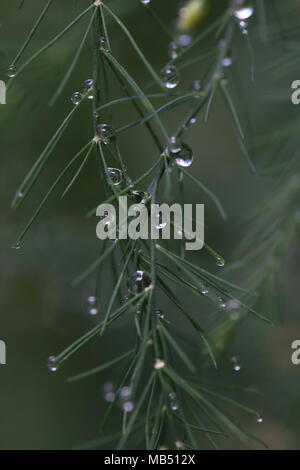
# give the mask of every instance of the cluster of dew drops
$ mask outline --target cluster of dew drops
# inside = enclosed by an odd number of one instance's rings
[[[180,167],[188,168],[193,162],[193,152],[187,144],[180,141],[175,135],[169,138],[169,145],[164,154],[169,157]],[[139,294],[151,286],[151,279],[148,273],[142,270],[138,270],[128,279],[128,289],[129,295],[124,296],[125,303],[133,296]],[[253,6],[244,0],[235,0],[234,16],[237,20],[242,34],[248,35],[248,21],[254,12]],[[180,79],[178,69],[172,64],[168,64],[161,71],[161,80],[167,90],[173,90],[179,85]],[[86,79],[82,86],[82,91],[75,91],[70,98],[73,105],[78,106],[84,98],[93,100],[94,96],[93,90],[94,86],[93,79]],[[182,49],[190,45],[192,40],[191,36],[183,34],[169,44],[168,49],[169,56],[172,60],[177,59]],[[130,387],[124,385],[118,393],[120,406],[124,412],[129,413],[133,411],[135,407]],[[113,142],[116,137],[113,127],[104,123],[98,125],[98,135],[102,142],[107,145]],[[122,184],[124,177],[123,171],[117,168],[107,168],[108,181],[114,186],[118,186]],[[238,301],[232,300],[226,301],[218,296],[219,309],[230,311],[233,318],[240,307]],[[117,395],[111,382],[106,382],[103,387],[104,400],[109,403],[115,401]],[[90,295],[87,299],[88,313],[92,316],[98,315],[97,297]],[[143,191],[133,190],[132,195],[136,203],[143,203],[150,197]],[[58,371],[60,364],[56,356],[50,356],[47,363],[48,369],[52,372]],[[170,409],[176,412],[179,408],[176,393],[171,391],[168,395]],[[230,361],[235,372],[241,372],[242,364],[237,356],[231,356]],[[104,52],[109,52],[110,48],[107,38],[102,35],[99,39],[99,47]],[[8,67],[7,76],[12,79],[17,76],[17,67],[13,64]],[[153,367],[157,370],[163,369],[166,364],[162,359],[156,358]],[[232,65],[233,59],[228,56],[223,59],[222,66],[226,68]],[[192,85],[194,91],[201,91],[202,87],[200,80],[195,80]],[[203,295],[209,295],[209,288],[204,284],[199,287]],[[222,268],[225,264],[223,258],[217,257],[217,264]],[[263,417],[256,412],[256,422],[263,423]],[[155,314],[161,319],[165,318],[163,313],[158,309]],[[144,5],[149,5],[152,0],[139,0]],[[194,124],[197,118],[192,118],[189,124]],[[21,244],[17,243],[14,248],[19,249]],[[159,222],[157,228],[164,228]]]
[[[103,398],[107,403],[111,403],[115,402],[115,401],[118,396],[120,408],[127,413],[131,413],[135,408],[135,404],[132,395],[132,390],[130,386],[123,386],[119,391],[116,391],[112,382],[106,382],[103,386]]]
[[[180,80],[179,72],[176,67],[172,62],[178,57],[183,49],[191,44],[192,40],[191,36],[187,34],[181,34],[173,41],[168,45],[168,53],[172,61],[162,69],[160,73],[162,83],[166,89],[171,91],[178,87]],[[192,165],[194,158],[192,150],[187,144],[180,141],[176,136],[172,136],[169,140],[169,144],[164,154],[169,157],[171,162],[173,162],[179,166],[186,168]],[[252,5],[245,2],[245,0],[235,0],[235,6],[233,10],[233,15],[238,22],[243,34],[248,34],[248,24],[247,20],[253,15],[254,9]],[[71,100],[75,106],[79,105],[84,98],[93,99],[93,79],[87,79],[83,84],[82,91],[77,91],[72,95]],[[116,138],[116,134],[112,126],[108,124],[103,123],[98,125],[97,131],[99,139],[105,144],[111,144]],[[118,169],[109,169],[110,182],[114,185],[120,185],[123,179],[122,170]],[[106,52],[110,52],[110,46],[106,37],[101,36],[98,43],[100,50]],[[230,67],[233,62],[232,58],[228,56],[223,59],[222,64],[224,68]],[[195,80],[192,84],[192,88],[197,92],[201,91],[202,87],[200,80]],[[149,5],[152,0],[140,0],[142,4]],[[191,117],[189,124],[193,124],[197,121],[196,117]],[[15,76],[15,69],[12,65],[12,72]]]
[[[135,408],[135,404],[131,387],[126,385],[122,387],[118,390],[116,390],[112,382],[106,382],[103,386],[103,397],[106,403],[113,403],[117,400],[120,407],[124,412],[129,413],[133,412]],[[179,410],[179,405],[176,393],[172,391],[168,393],[168,405],[171,411],[175,412]]]
[[[180,167],[186,168],[192,165],[194,158],[191,148],[175,136],[169,138],[169,145],[163,154]],[[124,296],[123,302],[127,302],[131,297],[139,294],[151,286],[151,278],[148,273],[142,270],[136,270],[128,280],[128,295]],[[236,0],[233,15],[236,19],[243,34],[248,35],[248,20],[254,13],[254,7],[243,0]],[[176,67],[172,63],[165,66],[161,71],[161,80],[167,90],[173,90],[178,87],[180,80],[179,73]],[[185,34],[180,36],[169,44],[168,51],[171,60],[176,59],[184,47],[190,46],[192,40],[191,36]],[[92,79],[87,79],[83,83],[81,91],[76,91],[71,98],[71,102],[77,107],[85,97],[92,101],[94,84]],[[116,138],[116,133],[111,125],[103,123],[97,126],[98,138],[106,145],[113,143]],[[120,406],[124,411],[129,413],[134,410],[130,387],[124,386],[119,393]],[[240,308],[239,302],[234,300],[227,301],[218,296],[219,309],[231,312],[232,317],[237,316],[237,312]],[[114,186],[120,186],[124,179],[124,172],[117,168],[107,168],[108,182]],[[112,403],[116,398],[117,394],[114,390],[113,386],[110,382],[103,385],[104,400]],[[94,316],[99,314],[96,296],[89,296],[87,300],[89,315]],[[135,190],[131,192],[133,200],[137,203],[144,203],[150,197],[143,191]],[[175,391],[168,394],[170,410],[177,411],[179,407]],[[50,371],[55,372],[59,369],[59,363],[56,357],[52,356],[48,360],[48,367]],[[240,372],[242,366],[238,357],[234,356],[230,359],[234,372]],[[98,46],[105,52],[109,52],[110,48],[107,39],[101,35]],[[154,369],[159,370],[165,367],[165,362],[157,357],[154,362]],[[201,80],[195,80],[192,85],[193,90],[198,92],[202,90]],[[10,65],[7,75],[13,79],[17,72],[15,65]],[[223,59],[222,66],[226,68],[232,65],[233,59],[228,56]],[[203,284],[199,288],[203,295],[209,295],[209,288]],[[226,264],[223,258],[217,256],[217,265],[222,267]],[[259,424],[263,422],[261,415],[257,413],[256,417]],[[149,5],[152,0],[140,0],[142,4]],[[155,313],[163,320],[164,316],[159,310]],[[194,124],[197,118],[192,118],[189,124]],[[157,228],[163,228],[159,223]]]
[[[254,14],[254,6],[246,0],[235,0],[234,2],[233,15],[236,19],[243,34],[248,35],[248,21]],[[172,89],[177,87],[179,83],[179,75],[175,65],[169,65],[161,70],[162,80],[167,89]],[[169,45],[169,54],[172,59],[176,59],[180,53],[183,47],[189,46],[192,40],[191,36],[187,34],[183,34],[178,37],[176,41],[172,41]],[[110,52],[110,46],[108,40],[105,36],[101,36],[98,42],[99,48],[104,52]],[[6,74],[8,78],[12,79],[16,77],[18,71],[16,64],[11,64],[8,69]],[[82,92],[75,92],[72,96],[72,102],[75,104],[79,104],[87,90],[86,89]],[[139,0],[144,6],[149,6],[152,0]]]

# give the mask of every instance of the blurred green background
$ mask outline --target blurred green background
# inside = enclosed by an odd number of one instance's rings
[[[91,136],[90,103],[86,104],[63,138],[30,197],[17,213],[11,210],[10,202],[20,182],[71,107],[70,97],[92,73],[88,44],[72,77],[57,104],[52,109],[47,105],[76,50],[89,18],[84,18],[79,24],[21,75],[8,92],[7,105],[0,108],[1,164],[0,182],[2,217],[1,231],[0,338],[7,343],[7,366],[0,366],[0,449],[68,449],[95,437],[100,419],[106,407],[102,395],[102,384],[112,377],[109,372],[78,384],[69,384],[65,381],[71,375],[96,366],[125,350],[131,343],[131,330],[127,322],[113,328],[101,339],[85,347],[55,374],[51,374],[46,367],[47,357],[60,351],[96,323],[87,313],[86,297],[94,294],[95,278],[78,289],[71,288],[71,281],[95,258],[99,245],[95,236],[96,219],[85,219],[85,213],[101,200],[101,189],[96,174],[96,165],[92,160],[66,199],[59,201],[59,192],[53,197],[18,251],[10,248],[19,232],[62,167]],[[290,365],[290,344],[300,336],[299,305],[299,244],[295,240],[284,263],[284,271],[279,281],[280,305],[283,314],[279,324],[271,328],[250,317],[244,324],[225,355],[238,354],[244,367],[237,375],[225,359],[219,372],[208,372],[210,378],[232,384],[255,387],[263,395],[252,403],[263,414],[264,422],[259,425],[241,413],[237,417],[254,432],[267,441],[272,449],[299,449],[300,415],[300,368]],[[203,115],[187,135],[196,156],[193,173],[218,194],[229,214],[229,221],[225,225],[207,200],[208,242],[230,261],[243,233],[238,225],[251,209],[269,194],[272,181],[252,174],[238,146],[232,121],[221,99],[216,99],[209,124],[203,123]],[[300,78],[292,75],[279,80],[264,72],[264,64],[282,52],[281,46],[273,43],[255,46],[257,73],[255,82],[250,81],[248,55],[241,50],[237,66],[245,93],[253,135],[264,133],[298,113],[288,100],[284,103],[264,101],[266,91],[279,86],[288,91],[292,81]],[[45,2],[27,0],[20,11],[18,0],[1,0],[0,17],[1,78],[6,80],[5,73]],[[138,0],[111,0],[111,6],[124,20],[157,71],[167,62],[168,40],[149,16]],[[135,128],[121,136],[120,143],[130,173],[134,179],[157,158],[157,153],[145,131]],[[49,11],[27,54],[33,53],[58,32],[90,2],[86,0],[59,0]],[[113,51],[140,84],[148,83],[150,77],[116,25],[109,22]],[[172,28],[181,1],[173,0],[152,0],[156,11]],[[194,80],[202,77],[207,63],[187,69],[180,86],[187,87]],[[121,125],[136,117],[130,106],[125,105],[114,110],[115,123]],[[163,117],[170,134],[187,108],[183,106]],[[197,188],[188,185],[186,198],[191,202],[204,202]],[[240,448],[239,442],[224,441],[223,448]],[[111,90],[111,97],[123,96],[114,83]],[[249,33],[257,36],[255,21]],[[198,49],[204,50],[210,45],[203,42]],[[110,288],[104,281],[99,291]],[[255,444],[249,443],[247,448],[260,448]],[[222,2],[215,2],[214,7],[222,8]],[[118,426],[117,415],[111,429]],[[259,151],[256,156],[257,161],[262,157]],[[211,263],[203,254],[205,264]]]

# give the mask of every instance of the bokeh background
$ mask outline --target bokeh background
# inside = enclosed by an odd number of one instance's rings
[[[31,195],[17,213],[11,209],[10,202],[20,182],[71,107],[70,97],[92,73],[88,44],[70,81],[56,105],[50,109],[48,102],[60,81],[78,46],[87,23],[87,17],[21,75],[8,92],[7,105],[0,107],[1,150],[0,190],[1,194],[0,338],[7,343],[7,365],[0,368],[0,449],[69,449],[95,437],[100,419],[106,407],[102,394],[102,384],[112,377],[110,371],[78,384],[68,384],[67,377],[96,366],[125,350],[131,339],[132,331],[126,322],[112,329],[101,339],[86,346],[55,374],[51,374],[46,367],[47,357],[60,351],[97,322],[87,314],[86,297],[94,293],[95,278],[75,290],[70,283],[96,256],[99,244],[95,236],[96,219],[85,219],[85,212],[101,201],[101,189],[96,175],[96,164],[91,161],[68,196],[61,202],[57,192],[25,238],[20,250],[10,249],[18,233],[63,165],[91,136],[90,104],[85,105],[64,136]],[[208,377],[237,386],[255,387],[262,394],[256,399],[245,397],[245,403],[254,405],[264,417],[262,425],[238,412],[242,423],[269,443],[271,449],[299,449],[300,415],[300,367],[293,366],[290,361],[291,343],[300,336],[299,306],[299,240],[294,240],[285,261],[278,285],[281,315],[276,317],[276,325],[271,328],[252,318],[243,323],[223,357],[238,354],[244,367],[237,375],[225,358],[218,372],[207,371]],[[233,260],[235,250],[245,233],[239,224],[247,214],[270,194],[273,180],[252,174],[237,143],[232,120],[222,100],[217,97],[209,123],[203,123],[203,116],[187,135],[196,157],[192,173],[218,194],[229,214],[229,220],[225,225],[208,201],[207,217],[208,221],[207,239],[229,262]],[[288,97],[291,82],[299,78],[292,72],[288,76],[277,77],[265,72],[265,64],[284,52],[281,43],[259,43],[258,26],[254,21],[250,28],[255,44],[257,74],[255,82],[250,81],[249,58],[243,50],[239,52],[238,69],[238,86],[243,89],[251,125],[251,136],[262,135],[297,115],[298,109],[291,105]],[[5,72],[45,2],[26,0],[21,10],[17,0],[1,0],[0,41],[1,78],[6,80]],[[166,63],[168,39],[160,31],[137,0],[111,0],[111,6],[124,20],[157,71]],[[49,11],[27,53],[33,53],[58,32],[90,2],[86,0],[59,0]],[[130,174],[135,178],[158,157],[145,131],[136,128],[121,136],[120,143]],[[114,52],[140,84],[149,83],[149,78],[141,63],[115,24],[109,23]],[[181,2],[176,0],[152,0],[155,10],[172,28]],[[187,87],[195,79],[201,79],[207,62],[187,69],[180,86]],[[125,124],[136,116],[129,105],[116,108],[114,117],[117,124]],[[183,116],[184,106],[163,116],[170,133]],[[271,90],[280,88],[288,95],[285,101],[267,101],[264,96]],[[186,198],[193,202],[204,201],[198,189],[189,185]],[[236,449],[244,446],[234,441],[224,441],[221,447]],[[110,92],[113,97],[123,96],[114,83]],[[227,2],[215,2],[211,17]],[[247,449],[261,448],[257,444],[247,443]],[[118,416],[113,417],[112,429],[118,426]],[[204,42],[198,47],[203,51],[211,45]],[[262,156],[260,149],[255,156],[257,162]],[[204,254],[203,263],[212,266]],[[196,298],[190,308],[197,308]],[[111,287],[103,284],[100,291]],[[180,318],[173,318],[180,325]]]

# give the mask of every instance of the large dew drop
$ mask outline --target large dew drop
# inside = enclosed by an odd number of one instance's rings
[[[47,365],[48,369],[52,372],[54,372],[58,371],[59,367],[59,362],[58,362],[56,357],[55,356],[51,356],[48,358]]]
[[[107,171],[107,173],[109,177],[109,181],[112,185],[117,186],[121,184],[123,180],[123,173],[120,169],[114,168],[108,168]]]
[[[114,131],[112,127],[110,125],[106,124],[100,124],[98,127],[98,134],[101,140],[104,144],[108,144],[112,143],[115,139],[116,136]]]
[[[78,106],[81,101],[83,97],[81,93],[80,92],[76,92],[72,94],[71,101],[74,105]]]
[[[162,69],[161,74],[162,81],[164,85],[167,89],[173,89],[177,87],[179,83],[179,74],[175,66],[171,65],[169,65]]]
[[[182,142],[180,151],[173,153],[172,155],[176,164],[182,167],[186,168],[192,165],[194,157],[191,149],[187,144],[183,143]]]

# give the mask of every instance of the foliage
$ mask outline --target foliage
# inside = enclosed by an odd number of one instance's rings
[[[276,294],[276,276],[282,260],[288,250],[297,230],[297,201],[300,185],[298,177],[294,176],[297,164],[294,156],[293,133],[295,126],[290,124],[278,136],[278,142],[266,135],[253,139],[248,128],[247,113],[234,80],[234,69],[242,54],[248,58],[250,77],[255,80],[255,48],[266,41],[287,41],[287,54],[269,66],[272,70],[283,69],[282,64],[293,66],[299,60],[292,39],[293,30],[286,32],[280,18],[290,14],[292,2],[286,2],[286,12],[277,9],[278,2],[257,1],[250,6],[234,1],[214,2],[188,1],[184,15],[191,8],[196,17],[178,21],[178,28],[174,31],[159,17],[159,6],[135,2],[136,7],[146,8],[152,21],[163,30],[168,41],[172,41],[171,58],[165,67],[176,67],[183,81],[194,77],[193,87],[187,90],[185,86],[166,88],[163,76],[154,69],[123,20],[115,11],[113,2],[100,1],[90,5],[49,42],[22,63],[23,56],[54,2],[49,0],[10,67],[9,88],[13,94],[13,86],[27,68],[82,20],[88,18],[86,31],[74,49],[74,56],[50,102],[52,107],[62,95],[69,80],[76,68],[90,35],[92,39],[93,83],[79,97],[22,182],[12,203],[14,208],[19,208],[30,194],[75,116],[86,111],[86,104],[91,97],[92,126],[90,139],[62,169],[17,239],[14,247],[18,249],[52,194],[64,183],[63,198],[75,187],[89,159],[96,158],[99,170],[99,180],[106,195],[106,202],[115,202],[119,195],[134,197],[134,191],[143,189],[145,203],[154,203],[179,191],[181,203],[185,203],[185,185],[194,184],[200,197],[213,202],[216,213],[225,221],[227,212],[215,193],[208,188],[188,169],[175,164],[170,149],[170,139],[185,143],[191,124],[201,116],[207,121],[213,113],[216,95],[222,96],[251,175],[257,178],[274,178],[274,190],[269,199],[254,210],[247,223],[254,221],[236,253],[236,261],[227,267],[222,255],[206,244],[204,249],[215,261],[222,274],[217,274],[188,259],[182,246],[170,246],[162,241],[121,241],[103,244],[96,259],[74,281],[74,286],[80,286],[89,276],[95,276],[97,292],[101,271],[107,262],[113,265],[114,287],[100,323],[50,360],[50,370],[55,370],[95,337],[99,342],[109,326],[127,316],[135,327],[135,341],[131,349],[94,369],[86,371],[70,379],[72,383],[88,378],[108,368],[122,367],[114,397],[102,421],[100,437],[82,448],[112,446],[121,449],[132,447],[155,449],[160,447],[197,449],[204,439],[215,449],[228,434],[234,434],[244,442],[249,438],[258,439],[240,426],[231,413],[236,408],[252,415],[260,422],[261,418],[258,412],[231,398],[230,390],[203,380],[207,366],[217,367],[229,340],[247,316],[252,315],[254,321],[273,322],[272,312],[264,312],[262,300],[266,288]],[[130,177],[118,137],[133,128],[145,128],[156,149],[154,163],[145,162],[144,171],[134,182]],[[141,83],[114,52],[111,30],[112,21],[120,28],[137,59],[148,74],[149,81]],[[196,361],[189,354],[183,337],[159,307],[161,298],[168,298],[170,309],[179,312],[186,321],[186,327],[196,331],[202,346]],[[132,410],[123,404],[120,431],[109,436],[105,428],[112,412],[122,398],[124,387],[129,387],[133,405]],[[181,300],[180,292],[187,292],[198,297],[198,306],[207,303],[211,306],[213,322],[207,327],[199,312],[190,312]],[[151,282],[137,295],[127,296],[127,282],[137,270],[148,273]],[[117,108],[129,102],[136,111],[136,119],[116,129],[114,125]],[[187,106],[175,131],[170,131],[167,117],[175,108]],[[115,137],[107,146],[98,131],[99,123],[112,125]],[[123,183],[116,186],[112,183],[108,170],[113,163],[123,172]],[[192,73],[197,63],[203,63],[206,70],[200,83]],[[190,44],[177,48],[174,42],[184,34],[191,38]],[[120,96],[110,96],[110,84],[113,80],[119,84]],[[237,10],[254,7],[254,15],[239,17]],[[170,19],[179,13],[174,8],[170,8]],[[233,357],[234,367],[238,370],[238,359]],[[253,39],[259,31],[259,39],[252,45]],[[204,41],[209,44],[209,48],[201,48]],[[87,216],[95,216],[95,207]],[[256,158],[260,151],[264,158]]]

